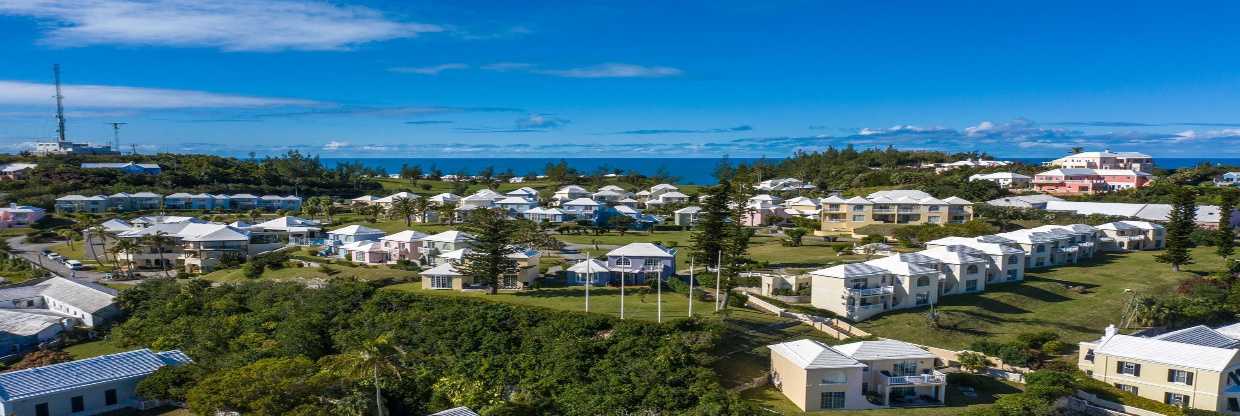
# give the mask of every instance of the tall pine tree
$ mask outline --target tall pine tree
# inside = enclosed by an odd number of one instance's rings
[[[694,256],[700,261],[712,267],[719,263],[719,256],[724,248],[732,213],[729,205],[732,195],[732,186],[730,181],[722,180],[719,184],[709,189],[701,202],[702,208],[697,225],[697,230],[691,237]]]
[[[516,223],[507,219],[505,213],[497,209],[474,209],[460,228],[473,237],[471,248],[457,267],[462,274],[471,278],[475,284],[488,284],[490,294],[495,294],[502,281],[502,276],[518,272],[518,262],[508,256],[517,252],[518,248],[514,245],[517,229]]]
[[[1219,227],[1216,233],[1216,251],[1218,255],[1225,258],[1229,257],[1234,253],[1235,237],[1234,231],[1231,227],[1232,213],[1235,207],[1237,200],[1237,196],[1236,191],[1228,189],[1223,192],[1219,206],[1220,212]]]
[[[1191,244],[1190,235],[1195,229],[1196,206],[1195,201],[1196,193],[1190,188],[1181,186],[1174,193],[1172,197],[1172,205],[1166,226],[1165,247],[1164,253],[1155,257],[1156,261],[1170,264],[1173,271],[1180,272],[1180,266],[1191,263],[1192,259],[1189,250]]]

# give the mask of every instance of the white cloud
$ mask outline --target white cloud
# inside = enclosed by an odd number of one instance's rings
[[[105,44],[142,46],[146,45],[217,48],[227,51],[344,50],[369,42],[414,37],[421,33],[445,31],[442,26],[392,19],[375,10],[359,6],[346,6],[317,1],[278,0],[272,1],[218,0],[0,0],[0,15],[28,16],[46,21],[43,41],[52,46],[73,47]]]
[[[605,63],[584,67],[565,69],[541,69],[531,71],[541,74],[572,78],[654,78],[678,76],[683,74],[682,70],[676,68],[660,66],[646,66],[622,63]]]
[[[1180,142],[1227,137],[1240,137],[1240,129],[1228,128],[1229,129],[1212,130],[1200,132],[1191,129],[1180,132],[1174,135],[1173,141]]]
[[[470,67],[466,64],[456,63],[451,63],[447,64],[443,64],[423,67],[395,67],[387,69],[391,72],[402,73],[409,73],[425,75],[437,75],[444,71],[451,70],[466,69]]]
[[[516,127],[519,129],[540,129],[560,127],[570,122],[566,119],[540,114],[529,114],[529,115],[516,121]]]
[[[536,67],[536,65],[530,63],[512,62],[499,62],[481,66],[482,69],[501,72],[532,69]]]
[[[350,146],[350,143],[345,141],[336,141],[334,140],[329,142],[323,146],[323,150],[332,151],[336,150]]]
[[[90,85],[64,85],[63,92],[67,105],[75,107],[143,109],[196,108],[247,108],[293,106],[316,106],[325,104],[312,100],[220,94],[202,91],[116,86]],[[54,92],[54,86],[50,84],[0,80],[0,105],[47,105],[51,103]]]

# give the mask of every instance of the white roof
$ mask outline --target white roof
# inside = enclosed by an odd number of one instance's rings
[[[377,199],[373,202],[386,203],[391,203],[400,198],[410,199],[410,200],[419,198],[419,196],[415,194],[408,192],[403,191],[381,198]]]
[[[969,264],[986,263],[990,260],[977,256],[975,250],[961,250],[956,246],[937,246],[926,250],[920,251],[919,254],[929,257],[931,257],[948,264]]]
[[[600,204],[592,199],[586,198],[578,198],[573,200],[563,203],[564,206],[599,206]]]
[[[382,230],[372,228],[360,225],[350,225],[348,226],[329,231],[328,234],[343,235],[362,235],[385,234]]]
[[[56,199],[56,201],[105,201],[107,198],[101,195],[91,196],[85,196],[74,194],[72,195],[67,195]]]
[[[894,255],[864,262],[866,264],[880,267],[895,275],[908,276],[937,273],[939,271],[935,268],[926,266],[923,262],[922,264],[900,260],[902,256]]]
[[[773,354],[777,354],[787,359],[802,369],[849,368],[856,368],[865,367],[866,365],[818,341],[805,339],[767,346]]]
[[[167,195],[166,198],[189,198],[193,197],[193,195],[188,193],[180,192],[176,193],[175,193]]]
[[[975,174],[970,176],[969,180],[997,180],[1006,179],[1010,180],[1021,179],[1032,179],[1029,176],[1012,172],[995,172],[997,173],[981,174]]]
[[[444,262],[430,269],[421,272],[420,275],[433,276],[462,276],[462,275],[451,262]]]
[[[618,205],[614,207],[615,211],[616,211],[622,214],[640,214],[640,212],[634,208],[624,205]]]
[[[189,224],[176,235],[186,241],[196,241],[200,242],[211,241],[249,241],[249,236],[248,232],[226,225],[216,224]]]
[[[627,191],[623,188],[615,185],[607,185],[600,188],[599,187],[599,191],[610,191],[623,193]]]
[[[674,211],[674,213],[679,214],[690,214],[702,212],[703,208],[699,206],[688,206]]]
[[[659,195],[659,199],[674,198],[689,198],[689,196],[680,192],[676,191],[670,191]]]
[[[886,269],[873,265],[862,263],[849,263],[816,270],[809,272],[813,276],[818,276],[836,278],[848,278],[886,274],[890,273]]]
[[[60,325],[60,322],[67,317],[48,312],[43,309],[22,310],[0,309],[0,333],[5,333],[20,336],[30,336],[35,335],[52,326]]]
[[[439,242],[454,243],[466,241],[472,238],[469,234],[455,230],[449,230],[422,238],[422,241]]]
[[[1191,344],[1195,345],[1222,348],[1233,348],[1240,344],[1240,341],[1227,335],[1203,325],[1199,325],[1166,333],[1151,338],[1156,339]]]
[[[1043,176],[1152,176],[1150,173],[1143,172],[1125,169],[1102,169],[1080,168],[1059,168],[1037,173],[1036,175]]]
[[[671,258],[675,256],[659,246],[651,243],[631,243],[615,249],[606,254],[610,257],[652,257]]]
[[[1160,363],[1175,366],[1203,369],[1220,372],[1225,370],[1234,359],[1240,350],[1225,348],[1219,348],[1141,337],[1117,334],[1103,338],[1095,348],[1096,352],[1114,356]]]
[[[581,261],[568,268],[567,271],[581,274],[592,273],[601,273],[610,271],[607,264],[594,259],[587,259],[589,260]]]
[[[464,200],[471,201],[482,201],[486,200],[493,201],[503,199],[504,195],[489,189],[483,189],[463,198]]]
[[[942,200],[948,204],[955,205],[971,205],[973,202],[954,196],[949,197]]]
[[[293,216],[286,216],[251,225],[252,227],[265,230],[284,231],[304,231],[313,229],[315,230],[319,229],[320,224],[318,221],[305,219]]]
[[[406,230],[387,235],[379,239],[385,241],[410,242],[414,242],[419,241],[428,236],[427,234],[412,230]]]
[[[110,232],[114,232],[125,231],[133,228],[133,224],[121,219],[116,218],[105,221],[99,225],[106,231]]]
[[[589,191],[584,188],[580,186],[574,185],[569,185],[561,188],[555,193],[560,194],[589,194]]]
[[[1108,150],[1100,151],[1083,152],[1063,157],[1056,161],[1072,158],[1088,158],[1111,157],[1138,158],[1150,158],[1150,156],[1139,152],[1112,152]]]
[[[848,356],[857,360],[916,359],[935,359],[935,355],[910,343],[890,339],[875,341],[864,341],[835,346],[836,350]]]
[[[372,195],[364,195],[354,198],[350,200],[357,202],[371,202],[375,201],[380,198]]]
[[[669,184],[659,184],[650,188],[651,191],[666,190],[677,190],[680,189],[673,185]]]
[[[886,191],[880,191],[874,192],[866,196],[867,199],[885,198],[896,199],[904,197],[916,200],[933,197],[924,191],[916,190],[888,190]]]
[[[54,277],[31,286],[7,288],[0,291],[19,290],[29,293],[33,291],[38,295],[54,299],[59,302],[71,305],[89,313],[94,313],[114,304],[115,293],[109,289],[93,284],[82,283],[61,277]],[[0,295],[0,298],[10,298],[6,295]]]
[[[518,189],[507,192],[506,195],[513,196],[530,196],[535,197],[538,195],[538,191],[532,188],[528,187],[523,187]]]
[[[510,196],[497,201],[494,203],[501,205],[508,205],[512,204],[521,205],[527,205],[535,203],[523,197],[515,196]]]

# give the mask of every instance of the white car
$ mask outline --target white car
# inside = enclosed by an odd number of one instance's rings
[[[65,260],[65,266],[71,270],[80,270],[84,268],[84,265],[80,261],[76,260]]]

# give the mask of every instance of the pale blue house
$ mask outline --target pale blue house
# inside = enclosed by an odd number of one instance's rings
[[[148,403],[136,394],[136,387],[140,381],[164,366],[186,364],[193,361],[180,351],[153,352],[147,348],[0,374],[0,416],[30,416],[93,415],[125,409],[137,409]]]

